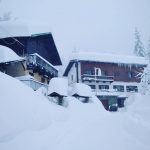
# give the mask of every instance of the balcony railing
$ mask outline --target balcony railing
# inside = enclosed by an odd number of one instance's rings
[[[33,79],[20,79],[20,81],[21,81],[33,89],[33,90],[37,90],[41,87],[44,87],[47,91],[48,89],[48,85],[45,84],[40,82]]]
[[[51,64],[39,55],[35,53],[36,54],[30,54],[26,56],[27,64],[27,69],[32,70],[35,72],[37,72],[42,75],[46,77],[51,77],[49,78],[53,77],[57,77],[58,75],[58,70]]]
[[[82,78],[83,83],[85,81],[89,81],[102,82],[113,82],[114,80],[114,76],[101,76],[95,75],[97,76],[93,75],[84,74],[81,76]]]

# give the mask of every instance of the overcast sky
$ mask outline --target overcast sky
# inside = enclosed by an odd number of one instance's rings
[[[136,26],[141,34],[141,38],[146,48],[148,38],[150,35],[150,0],[1,0],[0,7],[0,14],[4,14],[3,13],[11,10],[13,18],[18,18],[22,20],[28,20],[32,22],[36,21],[37,22],[43,22],[50,26],[52,32],[55,40],[56,45],[60,53],[64,55],[67,55],[73,51],[83,51],[106,52],[123,53],[130,54],[133,52],[134,46],[134,30]]]

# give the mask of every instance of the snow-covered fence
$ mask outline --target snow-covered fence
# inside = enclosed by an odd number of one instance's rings
[[[48,85],[45,84],[37,81],[33,79],[20,79],[20,81],[21,81],[33,89],[33,90],[37,90],[41,87],[45,87],[47,91],[48,89]]]

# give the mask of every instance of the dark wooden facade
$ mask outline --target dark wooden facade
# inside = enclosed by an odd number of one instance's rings
[[[137,76],[136,75],[141,72],[142,72],[144,68],[143,69],[144,65],[129,65],[121,64],[109,63],[99,62],[85,61],[81,61],[81,75],[88,74],[94,75],[95,72],[94,71],[95,66],[96,68],[100,68],[103,76],[112,76],[114,77],[114,81],[129,82],[140,82],[140,79],[135,77]]]

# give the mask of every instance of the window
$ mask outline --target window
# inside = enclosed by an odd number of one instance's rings
[[[99,89],[109,89],[109,85],[99,85]]]
[[[45,78],[42,77],[41,80],[42,84],[43,83],[45,82]]]
[[[101,76],[102,74],[101,69],[99,68],[94,68],[95,73],[94,74],[98,76]]]
[[[71,79],[73,82],[73,75],[71,75]]]
[[[122,92],[124,92],[124,86],[122,85],[114,85],[113,88],[114,89],[117,91]]]
[[[96,86],[94,85],[88,85],[92,88],[90,89],[96,89]]]
[[[84,74],[91,75],[95,74],[94,73],[91,69],[88,69],[84,71]]]
[[[138,87],[136,86],[126,86],[127,93],[128,92],[138,92]]]

